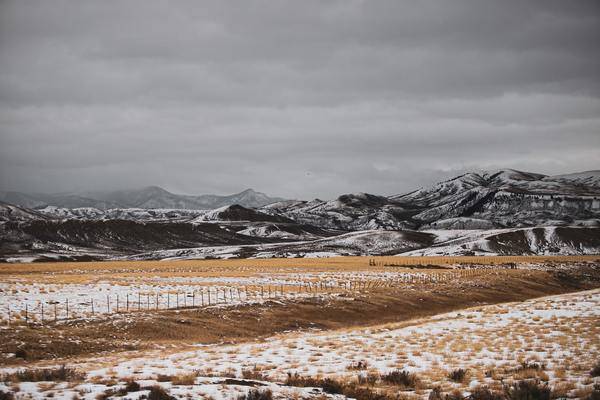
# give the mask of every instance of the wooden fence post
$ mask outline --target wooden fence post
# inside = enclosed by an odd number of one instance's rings
[[[43,325],[44,322],[44,306],[42,301],[40,301],[41,311],[41,321]]]
[[[69,302],[67,298],[66,300],[66,318],[68,321],[69,317]]]

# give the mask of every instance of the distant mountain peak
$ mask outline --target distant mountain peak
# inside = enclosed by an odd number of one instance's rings
[[[74,208],[89,207],[101,209],[118,208],[165,209],[182,209],[205,210],[236,204],[246,207],[254,208],[284,200],[280,198],[272,197],[249,188],[241,192],[230,195],[187,195],[175,194],[157,185],[151,185],[140,188],[111,191],[102,191],[46,195],[42,194],[25,194],[14,192],[0,193],[0,200],[33,208],[42,208],[48,206],[53,206],[63,208]]]

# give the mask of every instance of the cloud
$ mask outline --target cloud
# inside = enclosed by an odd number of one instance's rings
[[[99,1],[1,2],[0,6],[0,189],[35,191],[59,191],[158,185],[186,193],[229,193],[250,186],[273,194],[298,198],[327,197],[350,191],[400,193],[469,168],[513,167],[551,173],[597,168],[600,157],[600,6],[597,1],[449,1],[327,1],[236,2],[156,1],[103,2]]]

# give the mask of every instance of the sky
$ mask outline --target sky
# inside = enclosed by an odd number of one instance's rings
[[[403,193],[470,170],[509,168],[551,174],[600,169],[600,2],[596,0],[411,1],[397,0],[160,1],[0,0],[0,190],[51,192],[121,189],[157,185],[180,194],[229,194],[249,188],[288,198],[333,198],[343,193],[366,192],[381,194]]]

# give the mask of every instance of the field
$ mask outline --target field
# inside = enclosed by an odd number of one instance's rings
[[[588,373],[600,359],[600,271],[598,256],[562,257],[341,257],[326,259],[208,260],[145,262],[115,262],[7,264],[0,266],[0,360],[4,383],[0,390],[20,398],[135,398],[157,395],[156,384],[177,398],[235,399],[271,390],[273,398],[353,398],[368,399],[465,397],[482,389],[505,394],[520,387],[522,381],[573,399],[592,395],[599,380]]]

